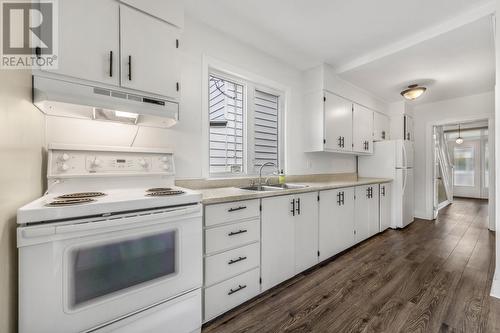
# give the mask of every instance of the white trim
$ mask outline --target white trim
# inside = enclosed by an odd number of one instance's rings
[[[209,140],[209,133],[208,129],[209,125],[209,102],[209,94],[208,79],[211,72],[213,71],[220,75],[226,76],[230,80],[236,80],[242,82],[246,88],[248,82],[252,83],[253,88],[274,94],[279,95],[279,107],[280,117],[279,126],[281,126],[281,133],[279,137],[282,141],[279,150],[280,169],[286,170],[287,163],[286,158],[287,145],[286,142],[287,128],[286,124],[289,96],[291,96],[291,88],[289,87],[241,68],[204,54],[202,61],[202,136],[201,144],[202,146],[202,178],[229,178],[250,176],[254,174],[247,170],[248,160],[247,152],[245,152],[245,174],[240,174],[233,176],[228,174],[210,175],[209,160],[209,152],[207,148]],[[246,140],[246,129],[244,129],[244,135]],[[245,105],[246,111],[249,105]],[[247,111],[243,117],[247,117]]]

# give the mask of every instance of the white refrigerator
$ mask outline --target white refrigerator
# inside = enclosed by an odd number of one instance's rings
[[[392,203],[391,228],[403,228],[414,221],[414,182],[413,161],[414,153],[413,142],[402,140],[390,140],[388,141],[374,142],[374,151],[373,155],[367,156],[360,156],[358,162],[358,172],[360,177],[374,177],[389,178],[393,179],[392,188]]]

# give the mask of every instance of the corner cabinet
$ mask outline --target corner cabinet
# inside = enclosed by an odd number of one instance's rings
[[[378,112],[374,112],[374,125],[373,140],[375,141],[379,141],[390,140],[390,118],[386,115],[382,114]]]
[[[261,246],[262,259],[261,264],[261,291],[265,291],[316,264],[318,260],[317,254],[318,250],[318,217],[317,192],[295,195],[288,195],[262,199],[261,203],[262,207],[261,218],[262,231]]]
[[[320,151],[356,154],[369,154],[373,153],[373,140],[374,112],[369,109],[328,91],[321,91],[321,93],[311,93],[306,96],[306,106],[309,117],[307,122],[308,126],[306,136],[306,150],[309,152],[316,152]]]

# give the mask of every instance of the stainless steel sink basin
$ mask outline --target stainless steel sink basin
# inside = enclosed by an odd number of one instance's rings
[[[296,189],[307,188],[308,186],[309,185],[294,184],[284,183],[286,184],[265,185],[260,186],[256,185],[246,187],[242,187],[241,189],[255,191],[277,191],[291,189]]]
[[[298,184],[284,183],[286,184],[282,184],[268,185],[271,187],[279,188],[284,190],[287,189],[300,189],[310,187],[307,185]]]
[[[264,186],[253,185],[255,186],[242,187],[240,188],[244,190],[257,191],[277,191],[284,190],[284,188],[281,188],[273,186],[263,185]]]

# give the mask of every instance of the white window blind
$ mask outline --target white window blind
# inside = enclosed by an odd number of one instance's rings
[[[279,96],[278,96],[261,91],[255,89],[254,114],[254,158],[253,162],[254,166],[254,171],[258,171],[259,167],[266,162],[272,162],[279,166]]]
[[[238,174],[244,171],[243,164],[244,148],[243,135],[243,110],[244,90],[242,85],[220,78],[216,76],[210,75],[209,82],[209,116],[210,124],[209,141],[210,147],[209,151],[210,167],[210,173],[227,173]]]

